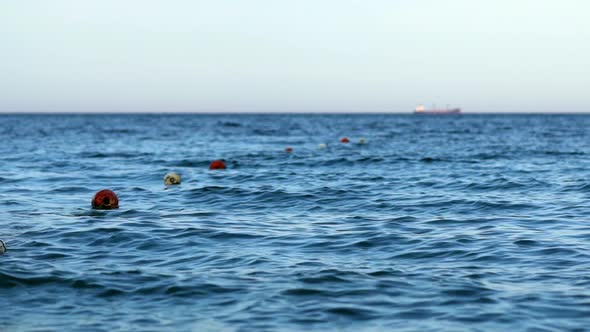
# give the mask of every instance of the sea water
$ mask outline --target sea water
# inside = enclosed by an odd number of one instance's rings
[[[368,115],[231,115],[111,114],[77,115],[0,115],[0,236],[9,249],[0,259],[0,330],[5,331],[221,331],[582,331],[590,326],[590,115],[471,115],[425,116],[376,114]],[[120,209],[109,211],[92,210],[89,204],[95,192],[107,188],[118,193]],[[164,174],[174,171],[182,175],[182,185],[164,187]],[[215,159],[226,159],[228,170],[208,171],[208,164]],[[342,136],[351,139],[349,144],[339,143]],[[357,144],[362,136],[367,144]]]

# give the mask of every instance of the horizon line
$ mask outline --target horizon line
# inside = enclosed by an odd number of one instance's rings
[[[113,114],[129,115],[136,114],[192,114],[213,115],[217,114],[222,115],[256,115],[273,114],[277,115],[300,114],[337,115],[341,114],[360,115],[370,114],[379,115],[414,115],[414,111],[319,111],[139,111],[110,111],[106,110],[94,111],[6,111],[0,110],[0,115],[49,115],[53,114],[58,115],[65,115],[70,114],[74,115]],[[481,115],[519,115],[532,114],[546,115],[553,114],[557,115],[566,114],[580,114],[578,115],[590,114],[590,111],[475,111],[471,112],[462,112],[458,114],[423,114],[429,116],[436,115],[442,116]]]

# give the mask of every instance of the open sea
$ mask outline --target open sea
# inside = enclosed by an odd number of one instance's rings
[[[0,331],[536,331],[587,331],[590,327],[590,115],[466,115],[432,116],[381,114],[217,115],[181,114],[3,115],[0,119],[0,237],[9,249],[0,258]],[[118,193],[120,209],[109,211],[92,210],[90,203],[95,192],[107,188]],[[183,184],[165,188],[163,180],[165,173],[180,172]],[[213,159],[226,159],[228,170],[208,171],[208,166]],[[349,144],[339,143],[342,136],[351,139]]]

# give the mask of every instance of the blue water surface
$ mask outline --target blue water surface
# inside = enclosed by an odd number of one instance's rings
[[[382,115],[211,115],[125,114],[55,115],[0,115],[0,237],[9,248],[0,258],[0,331],[532,331],[585,331],[590,325],[590,115],[457,115],[446,116]],[[111,211],[91,210],[90,201],[95,192],[108,187],[119,195],[120,209]],[[162,177],[171,170],[182,174],[182,185],[165,188]],[[209,161],[224,158],[229,166],[226,171],[208,171]],[[338,142],[343,135],[351,139],[349,145]],[[368,144],[357,144],[362,136]]]

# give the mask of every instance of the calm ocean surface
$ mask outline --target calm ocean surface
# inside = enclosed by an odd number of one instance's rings
[[[6,242],[9,251],[0,256],[0,331],[304,331],[586,331],[590,325],[590,115],[477,115],[439,116],[383,115],[102,115],[0,115],[0,238]],[[107,187],[119,194],[120,210],[92,211],[89,204],[95,192]],[[172,170],[182,174],[183,184],[165,189],[162,177]],[[208,171],[210,160],[227,159],[227,171]],[[351,144],[338,143],[342,136],[350,137]],[[328,149],[318,149],[319,142],[328,144]],[[359,137],[366,137],[366,145],[358,144]],[[288,145],[295,150],[289,155],[284,150]]]

